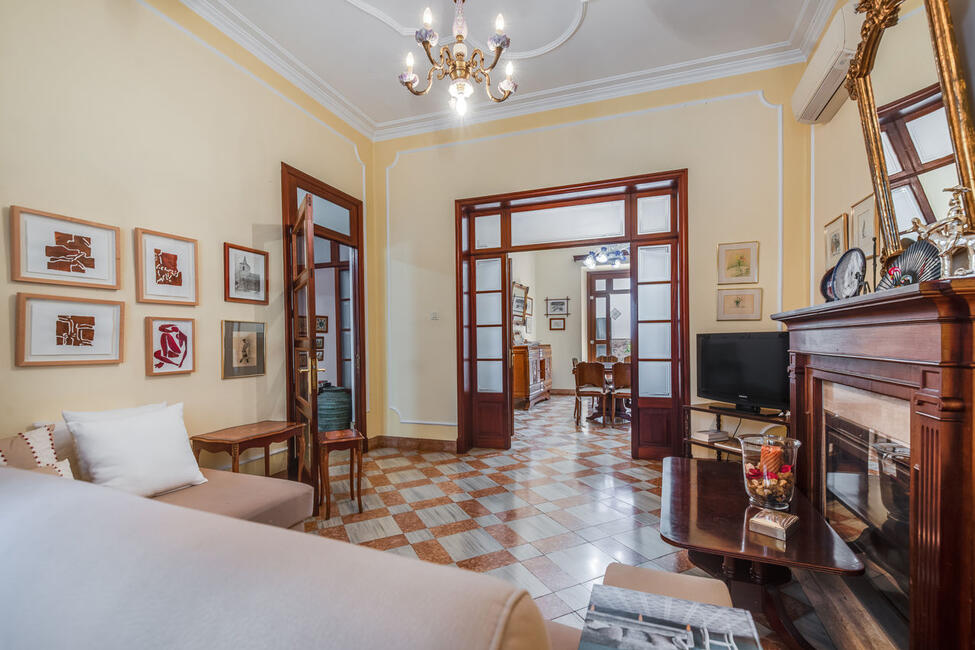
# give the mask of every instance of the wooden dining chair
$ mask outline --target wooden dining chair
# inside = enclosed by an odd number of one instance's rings
[[[576,425],[580,425],[582,413],[582,399],[586,397],[602,399],[603,419],[605,423],[606,398],[605,368],[602,363],[581,362],[576,365],[575,374],[575,403],[574,416]]]
[[[602,356],[597,356],[596,361],[602,363],[613,363],[618,362],[618,357],[610,355],[600,355]]]
[[[623,362],[628,364],[631,363],[631,355],[628,355],[624,357]]]
[[[632,377],[631,372],[631,363],[622,362],[624,363],[616,362],[612,368],[612,372],[613,386],[611,394],[611,404],[610,409],[611,424],[616,425],[616,399],[628,400],[632,400],[631,381]]]

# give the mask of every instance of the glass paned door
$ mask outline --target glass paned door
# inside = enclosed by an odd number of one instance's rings
[[[510,300],[508,282],[507,255],[474,259],[473,304],[473,402],[474,410],[472,414],[473,430],[472,442],[475,447],[510,448],[512,413],[510,393]]]
[[[303,454],[308,468],[314,468],[314,441],[313,436],[318,429],[317,404],[317,361],[315,347],[315,299],[314,224],[312,200],[310,194],[299,203],[295,221],[291,225],[288,245],[291,263],[291,303],[294,315],[294,330],[292,340],[293,374],[291,378],[293,385],[292,418],[306,425]],[[314,482],[316,474],[313,470],[311,477]]]
[[[623,361],[631,355],[631,314],[630,271],[592,272],[588,274],[589,333],[589,361],[595,361],[601,357],[615,357],[619,361]]]

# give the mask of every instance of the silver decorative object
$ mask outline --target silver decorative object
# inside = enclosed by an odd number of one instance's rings
[[[947,215],[931,224],[923,224],[919,218],[913,218],[911,232],[917,232],[919,240],[926,240],[937,249],[941,264],[941,277],[946,278],[975,276],[975,233],[971,229],[969,220],[964,208],[962,198],[970,189],[961,185],[943,190],[952,194]],[[967,252],[968,266],[954,269],[954,256],[961,251]]]

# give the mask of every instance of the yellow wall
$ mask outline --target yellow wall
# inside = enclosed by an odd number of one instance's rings
[[[139,2],[49,0],[0,3],[0,144],[0,199],[5,223],[0,233],[5,260],[10,258],[9,205],[16,204],[122,227],[122,290],[108,291],[11,282],[8,270],[0,279],[0,320],[7,335],[0,351],[3,432],[14,433],[32,421],[57,419],[61,410],[98,410],[164,400],[185,402],[186,423],[191,434],[261,419],[286,417],[282,278],[280,163],[285,161],[357,197],[365,198],[368,155],[347,128],[308,101],[301,106],[171,21],[167,15]],[[126,301],[125,360],[122,365],[63,368],[14,368],[15,296],[18,291]],[[200,240],[200,306],[139,305],[135,300],[134,227],[147,227]],[[188,316],[197,319],[197,371],[191,375],[153,378],[144,377],[144,316]],[[228,241],[270,251],[270,303],[267,308],[235,304],[223,301],[222,243]],[[267,375],[257,378],[220,380],[218,336],[221,319],[267,321]],[[176,1],[158,3],[162,10],[186,13]],[[204,459],[205,464],[226,465],[226,456]]]

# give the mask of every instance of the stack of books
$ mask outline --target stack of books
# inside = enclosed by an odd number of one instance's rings
[[[710,443],[727,440],[730,436],[728,432],[714,429],[696,431],[691,434],[691,438],[698,441]]]

